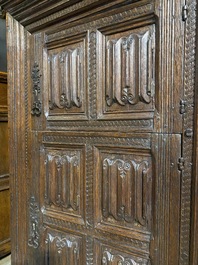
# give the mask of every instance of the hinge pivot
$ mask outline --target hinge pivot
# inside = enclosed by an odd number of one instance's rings
[[[185,132],[185,136],[190,138],[193,137],[193,130],[191,128],[187,128]]]
[[[180,114],[184,114],[186,111],[186,101],[184,100],[180,100]]]
[[[184,163],[185,161],[183,157],[180,157],[178,160],[178,168],[181,172],[184,168]]]
[[[188,8],[186,4],[185,4],[182,9],[182,20],[185,22],[187,20],[188,14]]]

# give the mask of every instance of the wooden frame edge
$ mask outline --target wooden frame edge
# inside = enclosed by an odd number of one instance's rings
[[[194,137],[193,152],[193,159],[192,190],[192,194],[191,215],[191,232],[190,253],[190,264],[194,265],[198,265],[198,9],[196,12],[197,17],[196,20],[196,43],[195,74],[195,97],[194,101],[195,105],[194,120],[194,129],[193,133]],[[198,4],[198,1],[195,2]]]
[[[28,200],[27,183],[28,179],[26,170],[27,164],[27,151],[26,140],[27,136],[26,119],[24,104],[28,99],[25,96],[27,84],[27,74],[25,71],[25,62],[27,59],[27,32],[21,24],[14,19],[11,15],[7,13],[7,49],[8,71],[8,84],[9,88],[8,95],[8,106],[9,104],[8,114],[9,150],[9,162],[10,184],[11,220],[11,263],[14,264],[26,265],[27,263],[28,231],[27,233],[28,225]]]

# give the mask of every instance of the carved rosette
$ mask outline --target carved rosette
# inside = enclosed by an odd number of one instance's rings
[[[36,201],[34,196],[32,196],[30,200],[29,210],[30,218],[30,227],[29,236],[28,245],[31,247],[35,248],[35,249],[39,247],[39,238],[38,225],[39,207]]]

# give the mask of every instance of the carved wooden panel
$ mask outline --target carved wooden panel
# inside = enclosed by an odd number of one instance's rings
[[[150,230],[152,218],[152,161],[151,156],[148,151],[133,150],[120,148],[121,149],[114,149],[111,148],[107,149],[100,149],[96,151],[97,161],[95,191],[97,195],[95,199],[96,209],[96,222],[99,224],[106,224],[107,227],[111,227],[117,225],[120,229],[126,227],[130,229]]]
[[[79,114],[79,118],[85,117],[86,105],[86,94],[85,90],[86,84],[86,45],[87,39],[85,34],[82,34],[79,36],[60,41],[56,41],[55,43],[48,45],[45,58],[48,62],[45,62],[47,66],[48,76],[48,106],[46,110],[46,116],[51,115],[59,115],[67,117],[66,119],[73,119],[71,115],[74,114]]]
[[[102,57],[103,67],[98,66],[99,72],[99,88],[98,92],[100,96],[103,99],[102,106],[100,104],[100,118],[112,118],[121,117],[128,118],[133,116],[126,115],[126,113],[154,111],[155,105],[155,44],[155,28],[154,24],[149,26],[145,26],[128,30],[122,28],[107,30],[98,31],[97,35],[99,40],[97,50],[98,48],[99,58],[98,64],[100,64]],[[99,91],[102,85],[102,92]],[[116,113],[116,117],[112,115]]]
[[[45,149],[45,205],[48,210],[53,211],[58,211],[76,216],[83,216],[83,193],[84,189],[83,187],[85,170],[84,169],[84,152],[82,148],[72,148],[67,146],[63,149],[49,147]]]
[[[96,254],[95,263],[93,264],[100,265],[150,265],[150,261],[148,257],[141,256],[134,253],[128,253],[124,251],[119,247],[114,247],[108,244],[109,245],[99,242],[101,241],[96,240],[95,243]]]
[[[47,265],[58,265],[62,264],[67,265],[79,265],[84,264],[82,254],[82,237],[71,234],[60,232],[54,230],[50,230],[48,229],[46,233],[45,240],[45,260],[44,264]]]

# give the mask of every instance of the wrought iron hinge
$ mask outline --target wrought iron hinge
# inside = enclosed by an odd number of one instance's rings
[[[178,160],[178,169],[181,171],[183,171],[184,167],[185,159],[182,157],[181,156]]]
[[[184,114],[186,111],[186,101],[184,100],[180,100],[180,114]]]
[[[39,236],[38,225],[39,211],[39,207],[37,202],[36,201],[34,196],[32,196],[30,200],[29,207],[30,220],[29,221],[29,234],[28,245],[31,247],[35,248],[35,249],[39,247]]]
[[[182,20],[185,22],[187,20],[188,16],[188,8],[186,4],[185,4],[182,9]]]
[[[33,89],[33,94],[34,98],[33,105],[31,113],[34,117],[35,116],[39,117],[41,114],[41,110],[42,106],[41,102],[39,98],[39,95],[41,91],[40,84],[40,79],[41,75],[40,74],[39,66],[35,61],[32,72]]]

